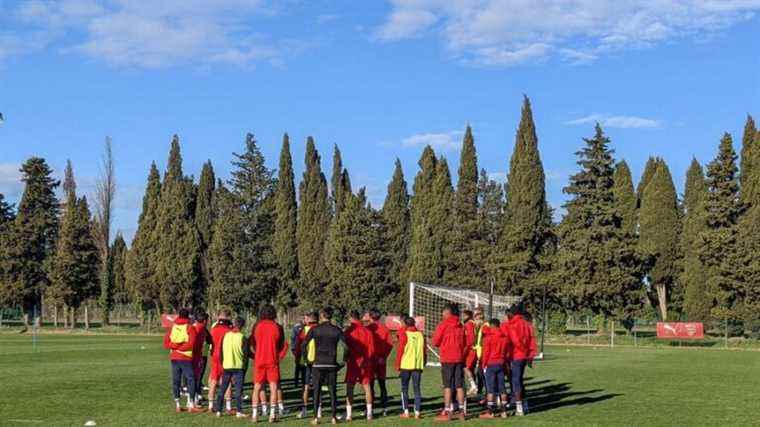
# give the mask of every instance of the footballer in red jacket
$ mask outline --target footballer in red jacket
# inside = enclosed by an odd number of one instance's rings
[[[276,421],[277,417],[276,411],[278,390],[280,378],[280,357],[284,350],[285,340],[282,328],[275,322],[276,312],[273,306],[267,305],[260,310],[258,320],[254,326],[251,336],[251,350],[254,356],[254,388],[252,396],[253,413],[252,418],[256,422],[258,414],[258,402],[261,389],[263,384],[269,384],[271,396],[270,397],[271,409],[269,418],[270,422]]]
[[[377,380],[380,390],[380,398],[382,407],[383,415],[387,415],[387,408],[388,396],[386,382],[387,360],[393,348],[393,344],[390,331],[381,321],[381,313],[378,309],[373,309],[364,314],[363,321],[372,333],[374,338],[375,356],[373,362],[373,373],[374,379],[371,387],[374,397],[374,380]]]
[[[345,379],[347,400],[346,411],[346,420],[351,421],[354,389],[355,384],[361,384],[364,389],[367,406],[366,414],[368,420],[372,418],[372,393],[370,386],[373,376],[373,359],[375,355],[374,337],[372,333],[362,322],[358,311],[354,310],[349,313],[350,324],[344,332],[344,336],[348,350],[346,357],[347,365],[347,370]]]
[[[454,388],[456,392],[456,398],[460,408],[465,409],[464,378],[465,335],[463,326],[460,322],[458,305],[448,304],[442,309],[442,320],[436,328],[432,338],[432,344],[439,349],[442,377],[442,385],[444,389],[444,409],[436,419],[442,421],[450,420],[453,413],[452,394]],[[458,416],[460,420],[464,420],[465,416],[464,412],[459,412]]]

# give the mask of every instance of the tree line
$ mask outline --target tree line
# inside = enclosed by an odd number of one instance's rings
[[[628,323],[648,310],[661,319],[717,320],[755,326],[760,316],[760,209],[760,133],[748,115],[742,140],[740,164],[729,133],[721,138],[716,156],[705,168],[694,158],[688,170],[683,195],[678,195],[668,165],[661,157],[650,158],[636,187],[625,159],[615,159],[610,140],[599,124],[576,152],[578,171],[568,179],[563,219],[555,223],[553,209],[546,200],[545,179],[530,102],[525,97],[505,185],[497,184],[479,164],[471,127],[465,129],[455,187],[446,158],[425,146],[410,189],[398,158],[381,208],[370,205],[363,187],[355,191],[338,147],[334,146],[329,183],[312,137],[306,140],[304,173],[296,187],[289,137],[283,136],[278,169],[269,169],[254,136],[248,133],[241,153],[233,153],[231,177],[219,180],[210,161],[204,164],[198,180],[183,171],[179,137],[173,137],[163,176],[154,161],[149,169],[137,230],[129,248],[120,233],[103,250],[104,210],[92,217],[86,198],[77,196],[72,164],[67,164],[61,202],[55,194],[59,183],[43,158],[28,159],[21,168],[25,190],[17,208],[0,199],[0,303],[31,309],[44,300],[74,311],[86,301],[97,300],[106,313],[116,304],[133,304],[143,312],[165,312],[185,306],[224,307],[250,310],[270,301],[282,308],[309,307],[330,303],[344,311],[373,305],[387,311],[403,311],[409,281],[494,291],[523,297],[529,306],[607,316]]]

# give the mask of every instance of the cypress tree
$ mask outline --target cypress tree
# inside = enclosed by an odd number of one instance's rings
[[[446,158],[442,156],[438,160],[436,165],[435,178],[433,185],[433,208],[428,214],[432,233],[430,237],[434,246],[434,269],[439,279],[445,283],[460,286],[456,281],[452,273],[453,245],[452,233],[453,229],[453,215],[454,191],[452,186],[450,170]]]
[[[467,288],[484,288],[486,279],[483,270],[483,265],[477,261],[477,251],[481,244],[478,216],[478,179],[477,156],[471,127],[467,125],[462,145],[458,175],[457,190],[454,197],[454,205],[453,214],[454,226],[452,240],[453,247],[451,265],[451,277],[446,281]]]
[[[161,191],[160,175],[156,163],[152,162],[149,172],[145,192],[143,198],[142,209],[138,222],[138,227],[126,258],[125,269],[126,286],[131,296],[132,301],[144,312],[158,307],[160,286],[156,274],[156,268],[154,255],[158,247],[158,240],[155,231],[158,221]]]
[[[167,167],[162,183],[157,221],[153,239],[157,242],[157,249],[153,254],[157,282],[160,286],[159,298],[163,308],[176,310],[199,302],[196,289],[200,274],[200,239],[194,223],[194,186],[191,179],[183,175],[179,139],[175,134],[172,140]]]
[[[742,141],[740,171],[740,185],[742,200],[745,204],[750,204],[758,202],[758,192],[755,183],[757,180],[756,175],[760,174],[760,149],[758,146],[758,141],[754,141],[758,132],[755,122],[752,116],[748,115],[745,124]]]
[[[711,313],[716,318],[726,320],[737,320],[740,316],[739,284],[737,275],[739,260],[738,229],[737,224],[743,210],[739,197],[739,184],[737,174],[736,157],[730,134],[726,133],[721,140],[717,157],[707,166],[707,180],[708,192],[705,206],[707,227],[701,234],[700,259],[705,266],[707,285],[714,299],[714,304]]]
[[[613,194],[618,211],[621,218],[623,229],[633,235],[636,233],[636,218],[637,198],[634,189],[631,172],[625,160],[621,160],[615,167],[613,178],[614,183]]]
[[[699,257],[699,249],[701,245],[700,237],[706,228],[706,213],[705,206],[707,195],[707,187],[702,167],[694,157],[686,174],[685,190],[683,200],[684,214],[681,243],[681,251],[683,255],[683,266],[681,276],[679,281],[684,290],[684,310],[689,320],[706,322],[710,317],[710,311],[712,307],[712,300],[705,280],[706,270]]]
[[[411,235],[409,254],[409,280],[413,282],[428,283],[440,283],[442,278],[440,274],[442,269],[434,236],[433,222],[431,218],[436,212],[434,185],[436,178],[437,160],[434,152],[430,146],[426,146],[418,163],[420,169],[416,175],[413,187],[414,193],[410,201]]]
[[[406,264],[409,256],[410,226],[409,195],[400,160],[396,158],[394,172],[388,187],[382,211],[382,217],[385,228],[385,241],[389,253],[390,263],[388,270],[389,279],[395,294],[401,296],[395,300],[397,304],[394,311],[401,311],[403,307],[403,302],[407,300],[408,294]]]
[[[645,188],[648,184],[656,171],[658,164],[658,160],[656,157],[650,156],[647,161],[641,178],[638,184],[636,189],[637,205],[637,210],[640,206],[643,193]]]
[[[112,260],[110,273],[111,273],[110,281],[113,285],[113,303],[119,305],[124,305],[132,303],[132,298],[126,283],[126,261],[128,250],[125,241],[121,232],[117,232],[111,247],[111,256]]]
[[[335,143],[333,153],[333,165],[331,181],[331,196],[334,215],[337,216],[342,208],[343,204],[343,197],[346,192],[345,183],[348,178],[348,174],[343,167],[341,152]]]
[[[76,310],[89,299],[95,296],[98,292],[100,264],[98,251],[92,231],[90,213],[86,198],[77,199],[76,188],[71,162],[69,160],[65,171],[64,192],[66,198],[65,209],[61,220],[55,255],[52,259],[50,271],[51,284],[46,293],[54,303],[65,303],[72,310],[71,314],[74,319]],[[73,321],[70,326],[75,326]]]
[[[216,179],[213,167],[210,160],[203,165],[198,186],[194,217],[200,244],[200,276],[199,285],[196,291],[196,301],[201,301],[205,298],[209,280],[208,265],[208,248],[212,240],[214,216],[213,199],[215,191]]]
[[[280,307],[291,307],[297,305],[297,286],[299,275],[297,243],[296,237],[297,229],[297,207],[292,159],[287,132],[283,137],[283,141],[280,154],[279,167],[275,199],[276,208],[276,214],[273,244],[274,255],[278,265],[280,287],[277,298]]]
[[[60,183],[52,177],[53,172],[44,159],[37,157],[32,157],[21,166],[22,180],[25,186],[8,238],[6,249],[7,253],[7,261],[5,267],[5,286],[3,286],[3,300],[9,304],[23,306],[25,323],[28,327],[29,314],[33,314],[36,306],[38,313],[42,295],[50,282],[47,269],[55,253],[59,221],[59,203],[54,192]]]
[[[359,310],[368,307],[388,308],[393,300],[388,272],[390,260],[383,241],[385,231],[378,215],[364,204],[363,190],[358,196],[346,191],[341,197],[344,204],[330,228],[326,249],[326,265],[330,273],[330,281],[325,292],[327,297],[343,314],[353,309]]]
[[[565,205],[567,214],[558,228],[559,244],[553,262],[554,282],[562,292],[567,306],[574,310],[587,309],[595,313],[627,319],[640,309],[644,291],[642,282],[646,266],[642,258],[635,250],[635,243],[631,236],[622,229],[621,220],[616,208],[613,193],[613,161],[612,152],[608,147],[610,141],[597,123],[595,137],[584,140],[586,146],[577,153],[581,170],[570,178],[570,183],[563,191],[572,197]]]
[[[324,267],[324,252],[326,239],[330,223],[330,209],[326,179],[321,169],[320,157],[315,147],[313,138],[308,137],[305,156],[305,170],[299,188],[299,204],[297,230],[298,252],[298,260],[302,282],[300,288],[302,294],[298,296],[302,304],[312,305],[319,303],[322,290],[329,280],[329,274]]]
[[[521,295],[527,302],[535,304],[543,294],[543,286],[539,286],[538,277],[541,273],[539,258],[546,245],[549,231],[547,227],[551,220],[545,193],[545,176],[538,148],[538,142],[529,99],[525,96],[521,112],[521,118],[516,134],[514,149],[511,159],[506,188],[506,200],[504,222],[499,246],[502,256],[499,264],[500,278],[497,282],[498,292]]]
[[[666,321],[668,317],[668,308],[680,310],[682,295],[678,285],[679,261],[679,248],[680,216],[676,192],[669,169],[664,161],[660,160],[654,174],[643,191],[639,216],[639,242],[642,252],[651,254],[653,263],[648,273],[648,282],[651,289],[656,295],[652,299],[657,301],[657,308],[662,320]]]

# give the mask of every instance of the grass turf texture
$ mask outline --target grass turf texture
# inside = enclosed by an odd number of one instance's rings
[[[760,353],[752,351],[730,351],[684,348],[605,348],[548,346],[548,358],[527,371],[527,387],[532,413],[524,418],[510,418],[506,423],[514,425],[747,425],[760,423],[757,391],[760,386]],[[0,425],[82,425],[92,419],[100,426],[123,425],[246,425],[251,421],[224,417],[217,419],[208,414],[174,414],[171,396],[169,362],[159,336],[118,335],[41,334],[35,350],[30,335],[0,333],[0,375],[4,385],[0,402]],[[423,409],[426,419],[419,421],[398,420],[399,381],[389,368],[389,391],[393,398],[391,416],[374,420],[373,425],[431,424],[434,413],[441,407],[439,369],[430,367],[423,375]],[[292,359],[283,364],[287,402],[290,412],[281,424],[306,425],[308,421],[295,419],[296,392],[290,386]],[[505,422],[471,419],[467,424],[482,425]],[[250,414],[249,401],[246,410]]]

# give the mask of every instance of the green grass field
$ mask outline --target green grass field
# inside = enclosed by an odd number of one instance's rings
[[[760,425],[760,352],[680,348],[607,348],[550,346],[547,360],[536,363],[527,373],[527,388],[532,413],[524,418],[511,418],[506,423],[520,425]],[[170,391],[169,361],[158,336],[123,335],[43,334],[34,349],[31,336],[0,332],[0,377],[4,386],[0,395],[0,425],[63,425],[82,426],[88,420],[95,420],[98,426],[125,425],[153,426],[158,425],[243,425],[251,422],[225,417],[217,419],[207,414],[174,414]],[[423,377],[424,411],[427,418],[419,422],[398,420],[398,380],[394,377],[388,381],[394,398],[392,416],[375,419],[373,425],[432,424],[432,414],[441,407],[438,369],[429,368]],[[292,408],[296,394],[285,382],[287,404]],[[306,425],[306,421],[296,419],[291,412],[282,423]],[[479,425],[505,422],[472,419],[468,424]],[[292,364],[287,360],[284,367],[285,378],[290,378]]]

